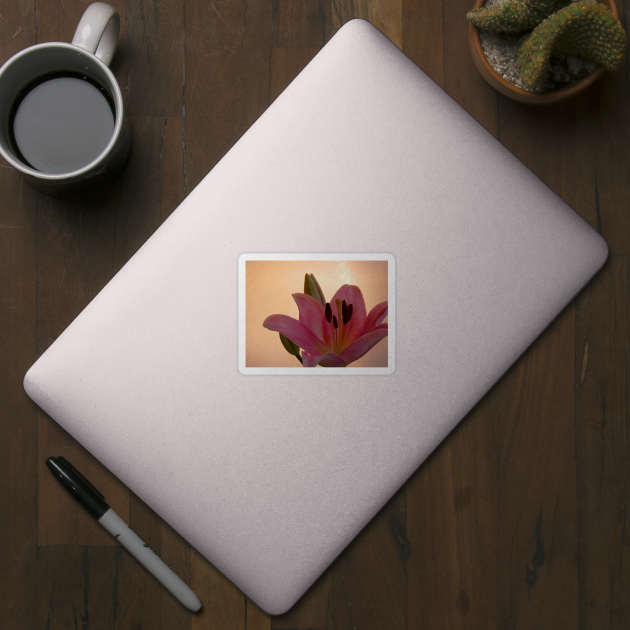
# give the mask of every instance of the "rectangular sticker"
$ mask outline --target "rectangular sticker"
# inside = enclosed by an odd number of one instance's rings
[[[242,374],[325,375],[385,375],[393,373],[395,366],[395,309],[394,296],[395,260],[391,254],[242,254],[238,261],[239,287],[239,369]]]

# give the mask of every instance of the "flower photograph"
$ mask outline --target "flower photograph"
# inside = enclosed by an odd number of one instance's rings
[[[341,374],[345,368],[388,368],[388,260],[246,260],[245,265],[245,312],[246,368],[294,368],[298,369],[339,368]]]

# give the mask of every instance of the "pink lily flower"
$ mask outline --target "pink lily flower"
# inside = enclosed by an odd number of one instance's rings
[[[299,321],[286,315],[276,314],[267,317],[263,323],[265,328],[282,334],[303,350],[302,359],[304,367],[344,367],[363,356],[388,334],[388,323],[382,323],[388,312],[388,302],[384,301],[374,307],[368,315],[361,290],[357,286],[344,284],[337,291],[330,302],[323,306],[319,301],[304,293],[291,294],[299,308]]]

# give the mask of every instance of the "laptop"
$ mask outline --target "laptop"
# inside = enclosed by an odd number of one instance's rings
[[[447,435],[604,264],[609,251],[603,238],[368,22],[354,19],[343,27],[154,234],[28,371],[23,384],[30,397],[267,613],[280,614],[291,607]]]

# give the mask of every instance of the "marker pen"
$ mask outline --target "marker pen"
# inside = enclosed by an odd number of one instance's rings
[[[60,482],[85,509],[124,547],[184,606],[195,613],[202,608],[202,603],[194,592],[150,549],[112,508],[105,502],[104,497],[82,474],[63,457],[49,457],[46,464]]]

